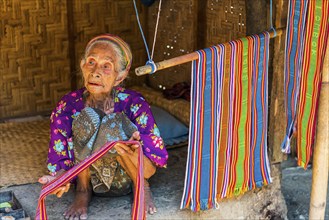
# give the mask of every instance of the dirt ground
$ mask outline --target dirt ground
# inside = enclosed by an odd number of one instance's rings
[[[287,217],[291,220],[296,219],[304,220],[305,219],[309,219],[309,211],[312,177],[312,167],[310,164],[306,170],[302,169],[304,168],[297,167],[295,159],[289,158],[281,164],[282,166],[282,176],[281,187],[283,196],[284,196],[288,211]],[[327,194],[327,199],[325,217],[324,219],[329,219],[329,188]]]
[[[179,207],[183,188],[185,168],[184,162],[186,155],[186,151],[183,147],[179,149],[170,150],[171,159],[167,169],[163,169],[158,172],[156,178],[151,179],[152,189],[154,194],[155,202],[158,207],[158,213],[152,216],[148,216],[148,219],[291,219],[308,219],[312,172],[311,166],[306,170],[296,167],[295,160],[290,159],[281,164],[282,169],[281,192],[278,188],[278,184],[279,178],[273,177],[273,183],[263,189],[252,192],[248,192],[244,195],[237,198],[221,202],[219,210],[211,210],[197,213],[193,213],[189,210],[180,210]],[[89,210],[89,219],[101,220],[114,219],[130,219],[131,196],[116,198],[117,199],[97,197],[92,200]],[[12,190],[28,214],[33,219],[35,215],[35,210],[39,193],[41,188],[40,184],[36,183],[9,187],[0,189],[0,192]],[[48,215],[49,219],[62,219],[63,212],[73,199],[73,193],[71,189],[70,192],[61,199],[49,196],[46,202]],[[325,219],[329,219],[329,196],[327,196],[327,206]]]

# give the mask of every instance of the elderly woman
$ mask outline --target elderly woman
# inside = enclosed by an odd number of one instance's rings
[[[117,36],[106,34],[95,37],[87,44],[84,56],[80,64],[84,80],[84,88],[69,93],[61,99],[51,115],[51,132],[48,156],[48,169],[50,174],[40,178],[38,182],[45,184],[64,171],[70,169],[73,165],[92,153],[108,140],[139,140],[144,152],[145,203],[147,211],[152,214],[156,211],[147,179],[155,173],[157,167],[162,167],[166,165],[168,155],[156,125],[149,105],[139,93],[120,87],[120,83],[127,77],[131,65],[132,57],[131,51],[127,43]],[[101,160],[97,161],[89,168],[79,174],[77,178],[76,193],[73,203],[64,214],[66,218],[74,218],[87,219],[87,210],[92,194],[111,196],[124,195],[130,192],[131,186],[135,182],[137,170],[137,151],[133,150],[138,146],[121,144],[114,145],[115,150],[108,153]],[[59,197],[69,190],[70,183],[57,189],[54,193]]]

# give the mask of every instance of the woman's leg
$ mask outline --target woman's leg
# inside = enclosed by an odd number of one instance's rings
[[[152,214],[156,212],[156,208],[154,204],[152,194],[147,179],[154,175],[156,168],[154,164],[144,155],[144,178],[145,208],[148,213]],[[132,154],[128,154],[117,156],[117,160],[133,181],[135,188],[136,184],[137,170],[138,169],[137,165],[138,161],[138,152],[136,151]]]
[[[89,217],[88,216],[87,212],[89,203],[91,199],[92,192],[90,180],[90,171],[88,167],[87,169],[78,174],[76,191],[75,198],[73,202],[66,212],[64,213],[65,219],[86,219]]]

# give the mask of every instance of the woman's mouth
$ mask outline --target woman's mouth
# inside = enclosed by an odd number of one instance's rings
[[[91,86],[104,86],[101,84],[92,82],[88,82],[88,85]]]

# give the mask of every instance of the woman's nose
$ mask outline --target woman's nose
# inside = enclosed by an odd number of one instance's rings
[[[91,72],[92,76],[95,77],[99,78],[102,72],[102,70],[100,66],[98,65],[97,64]]]
[[[92,77],[100,78],[100,72],[96,70],[96,71],[91,72]]]

